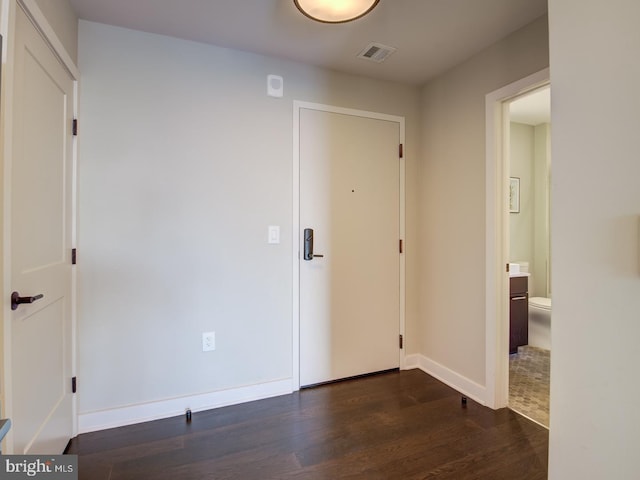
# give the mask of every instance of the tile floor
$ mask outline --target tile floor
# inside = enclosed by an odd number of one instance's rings
[[[548,428],[549,424],[549,390],[550,368],[550,351],[530,346],[518,347],[518,353],[510,355],[509,363],[510,367],[509,384],[509,408],[539,423]]]

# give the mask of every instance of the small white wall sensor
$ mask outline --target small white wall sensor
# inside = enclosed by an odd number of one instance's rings
[[[267,75],[267,92],[268,96],[279,98],[283,96],[283,77],[275,75]]]

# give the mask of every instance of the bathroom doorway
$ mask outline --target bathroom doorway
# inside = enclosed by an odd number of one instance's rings
[[[486,129],[486,170],[485,185],[486,197],[485,220],[486,235],[485,264],[486,277],[485,288],[485,309],[486,335],[485,342],[486,360],[485,369],[486,375],[485,404],[491,408],[498,409],[509,406],[509,349],[510,277],[508,272],[509,264],[510,231],[509,227],[510,173],[509,156],[510,110],[509,105],[513,100],[550,85],[550,69],[546,68],[487,94],[485,99]]]
[[[505,126],[504,138],[509,140],[505,144],[504,156],[509,178],[508,231],[507,247],[509,266],[509,386],[508,407],[548,428],[549,424],[549,381],[551,337],[550,207],[551,152],[550,145],[550,86],[546,85],[508,100],[508,121]]]

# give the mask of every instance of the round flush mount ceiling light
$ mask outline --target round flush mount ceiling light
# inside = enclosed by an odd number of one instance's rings
[[[295,5],[303,14],[312,19],[320,22],[329,23],[342,23],[352,21],[365,15],[371,11],[379,2],[379,0],[294,0]]]

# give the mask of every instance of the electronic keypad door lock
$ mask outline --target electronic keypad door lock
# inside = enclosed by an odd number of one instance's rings
[[[303,260],[309,261],[315,258],[319,258],[324,256],[321,254],[313,254],[313,229],[309,228],[304,228],[304,247]]]

